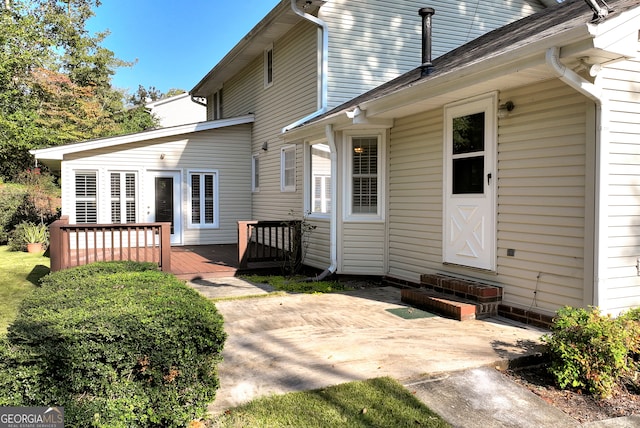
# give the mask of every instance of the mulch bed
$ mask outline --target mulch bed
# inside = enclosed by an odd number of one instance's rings
[[[524,386],[550,404],[566,413],[581,423],[596,421],[625,416],[640,415],[640,373],[637,374],[635,383],[630,381],[616,388],[611,397],[603,399],[596,398],[579,390],[561,390],[556,388],[553,377],[548,373],[545,364],[506,371],[504,374],[516,382]]]

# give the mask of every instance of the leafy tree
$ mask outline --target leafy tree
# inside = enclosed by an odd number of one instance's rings
[[[101,0],[4,0],[0,6],[0,179],[13,179],[20,172],[33,165],[30,149],[144,130],[155,125],[154,119],[144,111],[131,112],[125,104],[129,102],[128,95],[112,87],[111,80],[116,68],[133,64],[116,59],[113,52],[100,45],[109,32],[90,35],[84,26],[99,5]],[[149,95],[160,97],[159,91],[149,87]]]

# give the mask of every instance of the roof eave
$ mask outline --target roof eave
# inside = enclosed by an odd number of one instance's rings
[[[47,148],[30,150],[30,152],[37,160],[58,161],[64,160],[64,155],[132,143],[154,140],[160,138],[173,137],[198,132],[251,123],[255,122],[253,114],[233,118],[213,121],[200,122],[196,123],[156,129],[133,134],[129,134],[104,138],[66,145]]]

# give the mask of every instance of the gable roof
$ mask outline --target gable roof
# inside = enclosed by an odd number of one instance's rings
[[[615,40],[608,46],[584,45],[583,40],[593,39],[609,31],[615,31],[617,26],[616,19],[628,11],[640,6],[640,0],[613,0],[608,3],[614,10],[603,22],[592,24],[593,11],[581,0],[569,0],[490,32],[433,60],[433,71],[424,76],[420,66],[305,123],[302,127],[330,120],[356,108],[364,110],[376,104],[376,109],[367,112],[377,114],[381,117],[393,118],[392,110],[397,112],[408,92],[424,85],[421,93],[423,97],[433,98],[433,107],[453,100],[457,79],[465,78],[476,83],[502,77],[500,73],[513,73],[523,70],[523,65],[515,66],[516,62],[530,58],[529,68],[539,67],[540,74],[544,69],[544,51],[552,46],[567,47],[567,53],[588,51],[592,61],[602,64],[625,57],[634,57],[638,54],[637,27],[635,42]],[[528,79],[533,81],[553,77],[547,71],[546,75],[523,75],[520,84]],[[445,84],[451,92],[448,97],[444,95],[445,87],[430,91],[426,89]],[[607,53],[604,49],[614,50],[614,54]],[[385,115],[385,108],[390,112]]]

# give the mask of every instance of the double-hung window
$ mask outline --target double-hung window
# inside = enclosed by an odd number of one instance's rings
[[[331,212],[331,168],[330,149],[328,145],[324,143],[310,145],[310,159],[309,157],[311,175],[310,180],[311,187],[310,192],[309,211],[313,214],[327,214]]]
[[[282,148],[281,151],[281,192],[296,192],[296,145],[290,145]]]
[[[213,228],[218,227],[218,175],[217,171],[194,171],[189,173],[189,180],[190,190],[189,194],[190,210],[190,226],[196,228]]]
[[[379,191],[380,184],[379,180],[380,152],[380,140],[378,136],[367,136],[357,137],[353,136],[350,142],[350,179],[351,183],[350,208],[351,215],[379,215]]]
[[[75,174],[75,219],[76,223],[97,223],[97,173],[94,171],[77,171]]]
[[[110,197],[111,219],[112,223],[136,223],[136,174],[133,172],[110,172]]]

